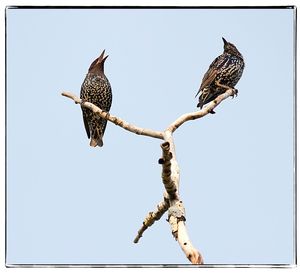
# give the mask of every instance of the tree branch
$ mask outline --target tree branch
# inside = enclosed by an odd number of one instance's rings
[[[104,111],[90,102],[82,102],[82,100],[76,96],[68,92],[62,92],[62,95],[71,99],[77,104],[81,104],[81,106],[88,108],[101,117],[115,124],[116,125],[121,127],[126,130],[136,134],[141,135],[147,136],[160,139],[163,139],[163,133],[159,131],[156,131],[139,127],[138,127],[123,120]]]
[[[168,210],[169,206],[169,202],[165,197],[164,200],[160,202],[157,206],[157,210],[153,212],[149,212],[144,221],[142,226],[139,230],[137,235],[134,240],[134,243],[138,243],[139,240],[142,236],[145,230],[149,227],[156,221],[158,221],[167,210]]]
[[[193,246],[189,238],[186,227],[185,223],[186,219],[185,214],[185,209],[182,201],[180,200],[179,193],[180,170],[177,162],[176,157],[174,141],[171,130],[167,129],[164,133],[164,139],[169,145],[169,153],[173,154],[170,161],[171,167],[171,175],[170,179],[174,184],[176,188],[176,195],[169,195],[169,199],[170,205],[168,212],[168,221],[171,227],[172,233],[174,237],[177,241],[188,259],[194,264],[203,264],[203,259],[201,255],[197,249]],[[167,191],[166,185],[164,183],[166,190]]]
[[[172,123],[170,124],[166,130],[170,131],[172,133],[176,131],[181,125],[187,121],[198,119],[208,114],[217,106],[224,100],[230,96],[233,96],[235,93],[234,89],[228,89],[226,92],[220,95],[214,100],[208,104],[207,105],[206,107],[199,111],[184,114],[178,118]]]
[[[144,221],[142,226],[139,230],[134,242],[137,243],[142,236],[145,230],[149,227],[156,221],[160,219],[164,213],[168,210],[168,221],[171,227],[172,233],[175,238],[188,259],[194,264],[203,264],[203,259],[200,253],[192,244],[188,235],[185,223],[186,219],[184,206],[179,196],[179,192],[180,170],[176,158],[174,141],[172,134],[183,124],[187,121],[201,118],[209,113],[224,100],[230,96],[232,96],[236,93],[234,89],[228,89],[227,91],[219,96],[213,101],[208,104],[205,108],[199,111],[185,114],[176,119],[173,123],[170,124],[164,132],[156,131],[135,126],[125,121],[102,110],[98,107],[88,102],[84,102],[79,98],[68,92],[63,92],[62,95],[71,99],[76,103],[91,110],[96,114],[122,128],[135,134],[147,136],[164,140],[165,142],[161,144],[162,151],[163,155],[159,162],[162,166],[162,179],[166,191],[164,194],[164,200],[157,205],[157,210],[153,212],[149,212]]]
[[[162,151],[163,153],[163,157],[159,159],[159,163],[162,164],[162,180],[167,193],[169,197],[169,199],[175,199],[177,198],[176,194],[177,190],[177,187],[174,181],[172,180],[171,175],[172,174],[171,169],[171,161],[173,157],[172,153],[170,151],[170,144],[169,142],[165,142],[161,144]]]
[[[190,261],[193,264],[204,264],[204,261],[202,256],[198,250],[193,246],[188,236],[188,233],[186,229],[185,222],[183,221],[179,221],[178,224],[178,239],[177,237],[178,242],[186,256]]]

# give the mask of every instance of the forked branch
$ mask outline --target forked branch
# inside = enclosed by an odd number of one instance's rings
[[[156,221],[160,219],[164,213],[168,210],[168,221],[171,227],[172,233],[174,237],[177,241],[188,259],[194,264],[203,264],[203,259],[200,253],[192,244],[188,235],[185,223],[186,219],[185,215],[185,211],[183,203],[180,199],[179,192],[179,184],[180,172],[175,153],[175,146],[173,138],[173,134],[181,125],[190,120],[198,119],[208,114],[225,99],[235,94],[235,89],[228,89],[227,91],[208,104],[205,108],[199,111],[184,114],[171,123],[164,132],[147,129],[136,126],[125,121],[104,111],[90,102],[84,102],[79,98],[68,92],[63,92],[62,95],[71,99],[76,103],[91,110],[96,114],[105,119],[126,130],[136,134],[161,139],[165,142],[161,144],[162,152],[162,157],[159,161],[162,166],[162,178],[165,191],[164,196],[164,200],[157,205],[157,210],[153,212],[149,212],[144,221],[142,226],[139,230],[134,242],[137,243],[142,236],[145,230],[149,227]]]
[[[100,109],[100,108],[91,103],[87,102],[82,102],[82,100],[73,94],[69,92],[62,92],[61,95],[71,99],[77,104],[81,104],[84,107],[88,108],[101,117],[125,129],[126,130],[136,134],[141,135],[147,136],[160,139],[164,139],[162,131],[156,131],[139,127],[129,123]],[[203,117],[209,113],[224,100],[230,96],[233,96],[235,93],[234,89],[228,89],[226,92],[220,95],[214,100],[208,104],[205,108],[199,111],[184,114],[171,123],[166,130],[170,131],[172,133],[176,131],[181,125],[187,121],[198,119]]]

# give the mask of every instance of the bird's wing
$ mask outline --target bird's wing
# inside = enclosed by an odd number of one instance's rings
[[[88,138],[90,138],[90,131],[89,127],[88,122],[86,111],[88,109],[84,109],[82,106],[83,118],[85,128]]]
[[[209,69],[204,76],[204,77],[201,84],[200,89],[201,90],[206,87],[210,85],[215,79],[218,72],[217,69],[213,68],[214,69]]]
[[[197,97],[197,96],[200,92],[202,90],[206,87],[210,85],[215,79],[218,73],[218,69],[217,69],[220,58],[220,56],[213,61],[209,67],[208,71],[205,74],[202,80],[202,82],[198,91],[195,97]]]

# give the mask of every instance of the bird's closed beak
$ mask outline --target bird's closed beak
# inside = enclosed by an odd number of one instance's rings
[[[227,43],[228,43],[225,38],[222,37],[222,39],[224,43],[225,46]]]

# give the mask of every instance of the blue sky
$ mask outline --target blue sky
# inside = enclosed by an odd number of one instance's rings
[[[294,9],[33,9],[7,9],[7,264],[41,263],[120,264],[144,264],[189,263],[172,236],[165,216],[147,231],[136,246],[133,240],[147,213],[155,208],[162,197],[161,166],[156,163],[161,154],[160,140],[134,135],[112,124],[108,124],[104,138],[104,147],[93,149],[89,147],[82,120],[80,107],[59,94],[63,91],[70,91],[79,95],[81,85],[90,64],[105,48],[108,56],[104,70],[114,91],[111,113],[139,126],[162,130],[183,113],[196,111],[197,101],[194,97],[209,65],[223,50],[222,37],[235,44],[244,57],[246,64],[243,76],[237,86],[239,93],[238,98],[225,100],[216,110],[216,114],[183,125],[174,135],[178,162],[181,169],[180,194],[186,208],[187,226],[192,242],[200,250],[207,264],[294,264],[293,247],[294,208],[293,167],[293,31]]]

